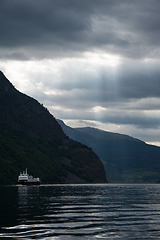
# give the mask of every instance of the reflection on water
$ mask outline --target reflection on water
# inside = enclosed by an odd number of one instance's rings
[[[37,198],[35,197],[39,195],[39,186],[25,186],[19,185],[18,188],[18,202],[19,208],[23,206],[23,208],[26,204],[26,206],[28,205],[29,207],[30,203],[32,206],[33,200],[33,199]]]
[[[0,210],[0,238],[25,239],[41,239],[45,240],[56,239],[126,239],[160,239],[160,185],[134,184],[100,184],[98,185],[52,185],[30,186],[16,186],[0,187],[1,196],[0,201],[1,212]]]

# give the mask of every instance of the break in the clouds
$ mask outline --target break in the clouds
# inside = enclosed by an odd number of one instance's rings
[[[154,0],[121,0],[81,0],[33,0],[1,0],[0,7],[1,36],[0,41],[0,68],[19,90],[35,98],[48,107],[51,112],[56,118],[60,118],[72,126],[84,126],[88,125],[98,127],[110,131],[115,131],[132,135],[148,142],[153,142],[157,144],[160,140],[157,135],[160,131],[160,15],[160,0]]]

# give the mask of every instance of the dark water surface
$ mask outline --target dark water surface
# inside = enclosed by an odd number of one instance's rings
[[[96,185],[52,185],[30,186],[12,186],[0,187],[0,238],[5,239],[41,239],[45,240],[58,239],[123,239],[160,239],[160,185],[152,184],[100,184]]]

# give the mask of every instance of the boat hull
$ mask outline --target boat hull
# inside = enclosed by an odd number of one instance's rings
[[[19,185],[40,185],[40,182],[18,182]]]

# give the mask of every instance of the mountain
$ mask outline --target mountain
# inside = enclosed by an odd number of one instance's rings
[[[160,175],[160,147],[149,145],[142,141],[126,135],[104,131],[94,128],[87,127],[85,128],[72,128],[65,125],[63,121],[57,120],[66,134],[68,136],[74,140],[86,145],[91,148],[99,157],[103,162],[107,178],[109,182],[118,183],[120,182],[125,183],[136,182],[134,183],[158,182]]]
[[[34,99],[20,92],[16,89],[14,87],[0,70],[0,184],[13,183],[17,183],[17,177],[20,171],[23,171],[27,167],[30,174],[36,175],[40,177],[43,183],[102,183],[107,182],[103,164],[95,153],[88,147],[72,140],[68,138],[56,120],[43,105]]]

